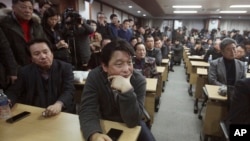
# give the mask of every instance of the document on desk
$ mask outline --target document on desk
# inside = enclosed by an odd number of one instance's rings
[[[89,71],[73,71],[74,77],[74,81],[77,82],[82,82],[87,79],[87,77],[89,73]]]

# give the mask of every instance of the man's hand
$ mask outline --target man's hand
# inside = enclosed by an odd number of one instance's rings
[[[112,139],[108,136],[104,134],[100,133],[95,133],[91,135],[90,140],[91,141],[112,141]]]
[[[63,105],[64,104],[60,101],[57,101],[56,103],[47,107],[47,109],[41,114],[45,117],[48,117],[56,115],[60,113],[62,109]]]
[[[124,77],[119,75],[112,75],[114,76],[109,76],[108,79],[110,80],[111,84],[111,88],[113,88],[113,89],[121,91],[121,93],[124,93],[130,90],[131,88],[132,90],[132,86],[130,82],[131,75],[127,78]]]
[[[56,46],[58,49],[63,48],[68,48],[68,44],[63,40],[60,40],[56,45]]]
[[[13,83],[17,80],[17,76],[8,76],[7,83],[10,84],[8,83],[15,84]]]

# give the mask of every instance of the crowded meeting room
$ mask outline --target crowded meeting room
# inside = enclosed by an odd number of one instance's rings
[[[135,0],[0,0],[0,141],[183,141],[249,141],[250,133],[250,0],[244,0]]]

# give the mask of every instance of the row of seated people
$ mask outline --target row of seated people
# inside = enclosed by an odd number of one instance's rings
[[[230,106],[229,109],[229,113],[227,117],[223,117],[222,121],[225,119],[228,129],[231,124],[250,124],[250,115],[246,113],[249,111],[249,106],[250,104],[249,99],[250,95],[247,91],[249,88],[249,83],[250,79],[246,77],[246,69],[245,62],[237,58],[237,43],[234,39],[230,38],[225,38],[221,41],[217,40],[214,45],[214,49],[219,51],[220,55],[213,54],[214,58],[209,62],[210,64],[208,72],[208,81],[210,85],[226,86],[228,89],[228,96],[229,100],[228,101]],[[212,52],[207,51],[208,54]]]
[[[95,141],[101,139],[110,139],[107,135],[103,134],[99,121],[100,118],[113,121],[124,122],[129,127],[133,127],[139,125],[142,127],[138,140],[145,141],[154,141],[155,139],[143,120],[144,101],[146,93],[146,81],[144,76],[137,71],[133,71],[133,64],[134,50],[130,44],[123,40],[114,40],[106,45],[102,50],[101,58],[103,64],[90,71],[83,90],[79,112],[79,118],[82,131],[86,140]],[[44,115],[45,117],[49,117],[57,115],[62,111],[74,113],[75,112],[73,99],[74,91],[74,87],[72,66],[70,64],[53,58],[53,54],[50,48],[51,44],[45,39],[35,39],[28,43],[28,49],[32,63],[20,68],[17,81],[5,91],[5,92],[13,105],[17,102],[40,107],[45,108]]]
[[[228,101],[230,106],[229,109],[229,113],[227,117],[224,117],[226,121],[227,127],[232,124],[250,124],[250,115],[248,114],[250,102],[249,99],[250,95],[247,91],[249,87],[249,78],[246,78],[246,70],[244,62],[238,59],[236,59],[236,48],[237,42],[234,40],[230,38],[226,38],[221,41],[220,45],[220,49],[222,56],[210,62],[210,65],[208,73],[208,78],[209,84],[221,86],[223,85],[227,87],[228,91]],[[229,89],[232,88],[234,89]],[[229,132],[229,127],[228,130]]]
[[[209,59],[210,55],[212,57],[211,60],[217,59],[218,58],[222,56],[220,48],[221,39],[219,38],[217,38],[213,41],[209,39],[208,42],[208,44],[203,45],[203,43],[198,39],[193,39],[192,38],[191,43],[195,43],[192,45],[189,44],[186,46],[190,48],[190,55],[193,55],[204,56],[204,61],[208,62],[210,58]],[[240,60],[244,62],[246,62],[245,61],[249,63],[250,51],[250,40],[246,40],[241,44],[237,44],[236,47],[236,54],[235,58]]]

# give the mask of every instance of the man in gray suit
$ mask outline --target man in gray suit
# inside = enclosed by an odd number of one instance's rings
[[[211,61],[209,69],[208,78],[210,84],[217,85],[234,85],[236,81],[240,79],[245,78],[244,63],[236,59],[235,60],[236,50],[236,41],[230,38],[226,38],[222,40],[220,44],[220,48],[222,55],[223,56],[217,59],[212,61]]]

